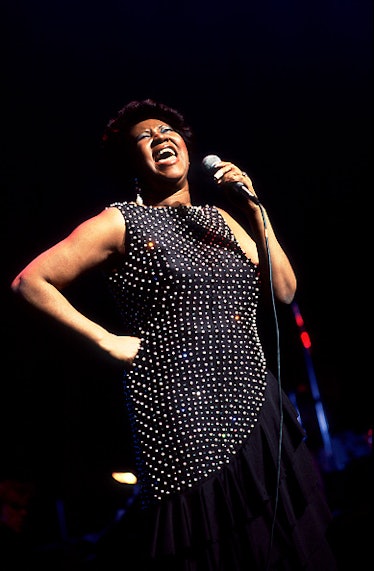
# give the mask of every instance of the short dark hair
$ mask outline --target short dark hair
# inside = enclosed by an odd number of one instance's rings
[[[135,165],[133,159],[133,150],[130,145],[129,134],[130,129],[136,124],[144,120],[152,118],[163,120],[182,136],[188,149],[191,147],[193,137],[191,128],[187,124],[183,115],[175,109],[150,98],[139,101],[131,101],[119,110],[116,116],[110,119],[105,128],[102,138],[102,146],[108,159],[119,175],[126,178],[135,175],[134,171]]]

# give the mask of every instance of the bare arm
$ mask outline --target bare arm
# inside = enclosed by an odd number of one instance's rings
[[[11,285],[12,290],[23,297],[29,303],[62,324],[78,333],[117,359],[130,362],[135,355],[139,346],[140,339],[131,337],[114,335],[100,325],[86,317],[73,306],[61,292],[80,275],[92,268],[101,264],[112,254],[116,252],[123,252],[125,231],[125,223],[121,214],[116,208],[108,208],[92,218],[84,222],[72,231],[70,235],[35,258],[16,276]]]
[[[254,263],[259,263],[264,282],[269,283],[270,275],[268,248],[270,257],[272,275],[271,275],[275,298],[284,303],[289,304],[293,301],[296,292],[297,282],[295,274],[288,257],[277,238],[267,213],[263,206],[259,206],[249,199],[233,195],[228,188],[229,200],[243,212],[248,220],[253,236],[253,240],[239,223],[235,220],[225,211],[221,212],[242,248]],[[241,182],[245,184],[252,194],[256,195],[250,178],[244,173],[237,174],[237,167],[229,163],[221,163],[223,173],[217,184],[228,182]]]
[[[297,286],[297,282],[295,274],[288,257],[279,242],[276,236],[266,211],[262,206],[262,214],[261,214],[259,205],[254,208],[250,208],[252,217],[251,220],[251,226],[254,234],[263,275],[267,277],[268,283],[270,278],[269,269],[269,256],[270,255],[273,288],[275,297],[280,301],[284,303],[289,304],[293,301]],[[267,246],[270,252],[268,256]],[[266,243],[266,234],[268,245]]]

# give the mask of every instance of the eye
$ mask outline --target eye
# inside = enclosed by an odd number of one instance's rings
[[[151,136],[150,131],[145,131],[141,133],[135,138],[136,142],[138,142],[142,140],[142,139],[149,138]]]
[[[171,126],[163,125],[165,126],[160,126],[160,133],[164,133],[173,131],[175,130],[170,127]]]

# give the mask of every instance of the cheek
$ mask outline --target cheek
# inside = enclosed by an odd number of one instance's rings
[[[186,149],[186,151],[184,155],[184,159],[186,168],[188,169],[190,165],[190,159],[189,154]]]
[[[184,162],[185,160],[186,165],[190,165],[189,154],[186,144],[182,138],[178,145],[179,147],[179,152],[183,157]]]
[[[145,146],[141,146],[143,147],[138,148],[136,153],[134,156],[134,161],[135,165],[140,177],[145,177],[148,175],[152,175],[155,171],[155,167],[152,155],[151,149]]]

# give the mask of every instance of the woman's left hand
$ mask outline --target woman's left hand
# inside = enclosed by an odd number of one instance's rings
[[[228,189],[228,193],[232,198],[235,192],[231,186],[231,193],[229,187],[231,183],[240,183],[244,185],[249,191],[253,195],[257,197],[253,187],[252,181],[246,172],[242,170],[234,164],[230,162],[226,162],[222,161],[219,165],[217,170],[213,176],[215,181],[218,185],[226,185]]]

